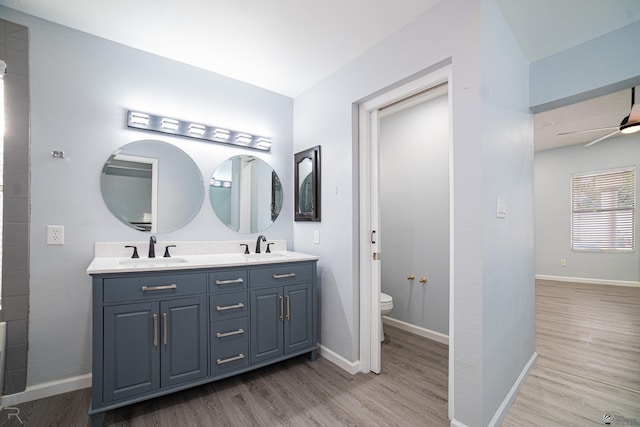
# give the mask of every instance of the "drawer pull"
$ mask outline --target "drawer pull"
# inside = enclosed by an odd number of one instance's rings
[[[244,279],[242,278],[237,278],[239,279],[223,280],[216,280],[216,285],[237,284],[239,284],[244,282]]]
[[[273,279],[291,278],[296,276],[296,274],[292,272],[293,273],[281,274],[274,274],[272,275]]]
[[[238,304],[227,306],[216,306],[216,311],[222,311],[234,309],[244,308],[244,304],[242,303],[238,303]]]
[[[169,284],[171,285],[151,286],[142,286],[141,289],[143,292],[148,291],[166,290],[173,289],[177,289],[177,284]]]
[[[236,356],[230,358],[224,359],[217,359],[216,363],[219,365],[235,361],[240,360],[245,358],[244,354],[241,353]]]
[[[225,333],[218,332],[216,333],[216,337],[219,338],[227,337],[242,334],[244,334],[245,330],[241,328],[235,331],[223,332]]]

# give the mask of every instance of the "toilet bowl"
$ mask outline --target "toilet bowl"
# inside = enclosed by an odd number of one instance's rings
[[[393,298],[389,295],[381,292],[380,297],[380,308],[381,316],[387,315],[392,311],[393,307]],[[381,318],[380,331],[380,342],[384,341],[383,323]]]

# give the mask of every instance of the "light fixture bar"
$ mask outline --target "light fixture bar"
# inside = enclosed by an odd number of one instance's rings
[[[169,135],[186,137],[200,140],[208,142],[213,142],[226,144],[263,151],[270,151],[272,142],[270,138],[263,136],[255,135],[245,132],[236,131],[215,126],[205,125],[163,116],[158,116],[143,112],[127,110],[127,127],[135,129],[164,133]]]

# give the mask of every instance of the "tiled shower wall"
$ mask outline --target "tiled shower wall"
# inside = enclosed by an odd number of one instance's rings
[[[28,28],[0,19],[0,58],[8,64],[5,79],[4,189],[4,208],[2,243],[2,309],[0,313],[0,320],[7,321],[7,343],[3,395],[13,394],[25,390],[27,373],[29,278],[29,154],[29,79],[28,54]]]

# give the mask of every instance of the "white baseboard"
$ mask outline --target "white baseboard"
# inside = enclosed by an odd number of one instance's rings
[[[359,361],[352,362],[323,346],[319,344],[318,347],[319,347],[318,354],[322,357],[333,363],[342,369],[353,375],[360,371]]]
[[[451,419],[450,426],[453,427],[468,427],[467,425],[458,421],[454,419],[452,421]]]
[[[634,281],[609,280],[605,279],[582,278],[561,276],[542,275],[536,274],[535,278],[541,280],[568,282],[583,283],[587,284],[610,285],[616,286],[635,287],[640,287],[640,282]]]
[[[49,382],[26,387],[25,391],[9,395],[2,396],[0,399],[0,407],[11,407],[15,405],[56,395],[91,387],[91,374],[86,374],[78,376]]]
[[[499,425],[502,421],[513,401],[516,397],[520,388],[521,388],[534,365],[538,355],[535,351],[523,369],[505,398],[497,410],[489,424],[488,427],[494,427]]]
[[[399,320],[386,316],[382,316],[383,323],[393,326],[411,333],[427,338],[440,343],[448,345],[449,343],[449,339],[448,335],[447,335],[434,331]]]

